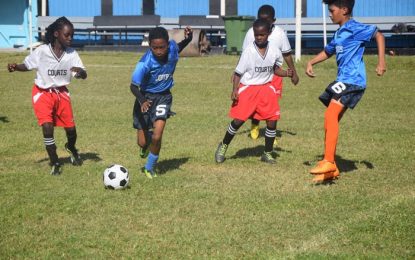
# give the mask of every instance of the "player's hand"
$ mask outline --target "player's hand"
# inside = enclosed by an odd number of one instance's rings
[[[11,63],[10,65],[9,63],[7,67],[9,72],[14,72],[16,70],[17,64],[15,63]]]
[[[306,73],[308,76],[314,78],[312,77],[316,77],[315,76],[313,69],[313,65],[311,63],[307,63]]]
[[[380,64],[377,65],[376,72],[378,76],[384,76],[382,75],[386,72],[386,68],[385,64],[378,63]]]
[[[149,109],[151,106],[151,102],[153,101],[149,100],[147,100],[142,104],[141,105],[141,111],[142,113],[146,113]]]
[[[294,70],[293,69],[293,74],[291,78],[291,80],[292,84],[297,85],[299,82],[299,78],[296,71]]]
[[[288,77],[292,78],[293,74],[293,69],[292,71],[289,67],[286,71],[286,77]]]
[[[86,78],[86,74],[85,70],[81,69],[83,68],[77,67],[73,67],[69,70],[73,73],[76,73],[73,76],[76,78],[84,78],[82,79]]]
[[[184,30],[184,35],[185,39],[188,39],[190,37],[191,39],[193,35],[193,31],[191,27],[189,26],[187,26]]]
[[[231,96],[231,100],[235,102],[236,101],[238,101],[239,96],[238,89],[234,89],[232,92]]]

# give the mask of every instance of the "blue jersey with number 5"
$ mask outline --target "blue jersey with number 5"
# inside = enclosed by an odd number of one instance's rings
[[[369,42],[373,38],[377,31],[377,27],[372,25],[366,25],[358,22],[352,19],[341,26],[336,32],[333,39],[325,48],[325,52],[330,55],[335,54],[338,67],[337,81],[351,84],[361,86],[362,88],[366,88],[366,76],[365,65],[363,60],[363,56],[365,47],[365,42]]]
[[[132,76],[132,84],[139,86],[143,91],[153,93],[159,93],[170,89],[174,85],[173,74],[175,70],[179,57],[178,46],[175,41],[171,40],[168,47],[168,59],[165,64],[161,64],[156,58],[150,49],[146,52],[137,64]]]

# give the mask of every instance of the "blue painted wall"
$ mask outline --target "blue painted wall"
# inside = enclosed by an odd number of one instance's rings
[[[28,47],[29,43],[29,33],[28,10],[28,0],[19,0],[9,1],[1,0],[0,17],[0,48],[12,48],[15,46],[19,46]],[[37,5],[37,1],[33,1],[32,6],[32,25],[36,26]],[[32,41],[34,42],[37,40],[33,37]],[[37,36],[34,33],[33,36]]]
[[[49,16],[95,16],[101,14],[101,0],[72,0],[68,1],[58,0],[48,0]]]
[[[141,15],[142,13],[142,0],[113,0],[113,14],[116,15]]]
[[[415,0],[393,0],[395,1],[387,0],[357,0],[355,4],[354,9],[353,15],[356,17],[396,16],[415,16]],[[307,17],[322,17],[322,0],[307,0]],[[373,8],[374,5],[377,8]]]
[[[257,16],[257,12],[260,6],[267,4],[273,6],[276,11],[276,18],[290,18],[295,17],[295,1],[293,0],[242,0],[238,0],[238,15]]]
[[[209,0],[157,0],[155,7],[155,13],[162,17],[173,18],[177,18],[181,15],[209,15]]]

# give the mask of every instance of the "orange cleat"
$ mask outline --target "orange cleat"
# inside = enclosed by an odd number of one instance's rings
[[[310,173],[316,175],[332,172],[336,171],[336,170],[338,171],[336,164],[328,161],[322,160],[323,161],[319,161],[315,167],[310,170]]]
[[[336,179],[340,176],[339,170],[336,167],[336,170],[334,171],[329,172],[317,175],[313,178],[312,182],[316,183],[317,184],[322,183]]]

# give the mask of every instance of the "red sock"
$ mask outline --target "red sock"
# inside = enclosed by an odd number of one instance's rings
[[[334,162],[335,155],[337,142],[339,133],[339,128],[340,114],[342,113],[344,106],[336,101],[331,101],[325,113],[325,120],[324,124],[325,130],[325,149],[324,160],[331,162]]]

